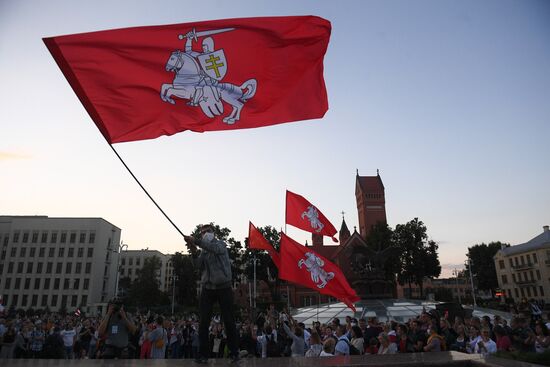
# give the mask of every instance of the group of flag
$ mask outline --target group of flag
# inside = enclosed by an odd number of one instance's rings
[[[317,291],[322,294],[328,295],[339,299],[355,312],[354,302],[360,299],[349,284],[340,268],[332,262],[316,252],[310,247],[303,246],[284,233],[280,234],[280,252],[274,248],[254,225],[251,221],[249,227],[248,245],[250,249],[263,250],[267,251],[278,270],[279,278]],[[313,205],[305,198],[297,194],[287,191],[286,196],[286,223],[309,232],[331,237],[336,241],[334,237],[336,230],[330,221]],[[315,213],[313,218],[307,216],[311,213]]]

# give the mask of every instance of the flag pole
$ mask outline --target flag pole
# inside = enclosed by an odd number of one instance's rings
[[[108,144],[111,148],[120,161],[124,166],[137,183],[149,198],[155,205],[165,217],[179,233],[183,236],[185,235],[182,232],[177,226],[168,216],[163,210],[157,203],[144,187],[133,173],[112,145],[108,141]]]

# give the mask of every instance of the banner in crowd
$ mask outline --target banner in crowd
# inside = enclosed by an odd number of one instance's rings
[[[303,197],[287,190],[286,193],[286,223],[306,231],[313,233],[331,237],[334,242],[338,242],[334,236],[337,232],[337,231],[331,222],[316,207]]]
[[[277,268],[279,268],[280,263],[280,259],[279,255],[272,245],[265,238],[259,230],[249,221],[249,229],[248,244],[250,249],[264,250],[268,252]]]

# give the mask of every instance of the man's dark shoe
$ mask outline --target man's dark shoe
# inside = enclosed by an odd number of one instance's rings
[[[208,359],[206,358],[196,358],[194,361],[195,363],[200,364],[206,364],[208,363]]]

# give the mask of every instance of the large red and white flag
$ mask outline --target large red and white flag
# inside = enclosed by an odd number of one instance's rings
[[[265,250],[268,252],[277,268],[279,268],[280,264],[280,257],[275,249],[267,240],[257,228],[249,221],[249,229],[248,244],[251,249]]]
[[[279,278],[313,289],[323,294],[329,295],[342,301],[355,312],[354,302],[360,300],[355,291],[349,284],[339,267],[314,251],[310,248],[303,246],[283,233],[281,233],[280,259]]]
[[[291,192],[287,190],[286,193],[286,223],[309,232],[331,237],[334,242],[338,242],[334,236],[337,232],[337,231],[330,221],[312,204],[306,199],[300,195]]]
[[[328,46],[331,29],[330,21],[314,16],[277,17],[229,19],[159,26],[137,27],[44,38],[45,43],[58,65],[94,122],[109,143],[150,139],[187,130],[198,132],[250,128],[323,117],[328,108],[327,94],[323,77],[323,59]]]

